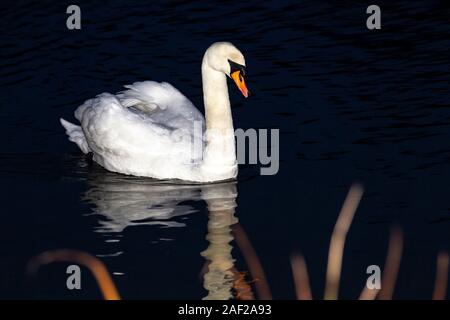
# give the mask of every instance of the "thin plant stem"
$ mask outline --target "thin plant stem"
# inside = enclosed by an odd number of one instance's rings
[[[296,254],[291,256],[291,266],[293,274],[294,279],[297,298],[299,300],[312,300],[312,296],[310,286],[309,278],[306,264],[302,255]]]
[[[360,201],[363,194],[363,187],[359,184],[353,184],[350,189],[345,200],[333,231],[330,243],[328,258],[325,292],[324,299],[327,300],[334,300],[338,298],[339,285],[342,266],[342,261],[345,242],[347,234]]]
[[[73,262],[84,266],[90,270],[94,276],[99,286],[105,300],[119,300],[121,299],[117,289],[106,267],[99,259],[85,252],[74,250],[60,249],[62,250],[57,250],[44,252],[33,258],[29,263],[27,267],[27,274],[35,274],[41,266],[56,262]]]
[[[448,278],[449,260],[449,256],[448,252],[440,252],[437,258],[436,275],[434,291],[432,296],[433,300],[445,300],[447,287]]]
[[[378,296],[378,299],[383,300],[390,300],[392,299],[395,286],[400,266],[402,254],[403,246],[403,234],[402,230],[398,227],[393,227],[391,230],[387,256],[381,282],[381,290]]]
[[[250,273],[255,281],[255,286],[258,293],[259,298],[263,300],[271,300],[272,296],[269,288],[265,274],[257,254],[247,236],[244,230],[239,223],[232,226],[232,230],[237,244],[240,249],[249,268]]]

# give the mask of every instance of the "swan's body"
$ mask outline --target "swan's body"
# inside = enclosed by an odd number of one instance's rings
[[[177,179],[201,182],[207,182],[231,179],[237,176],[237,164],[235,150],[234,132],[227,85],[226,75],[230,75],[235,81],[244,95],[248,96],[243,77],[245,62],[243,56],[231,43],[214,43],[206,52],[202,64],[202,76],[206,122],[204,117],[184,95],[168,83],[159,83],[151,81],[139,82],[125,87],[129,89],[115,95],[107,93],[100,94],[96,98],[88,100],[75,111],[75,117],[81,122],[81,127],[60,119],[65,128],[70,140],[76,143],[84,153],[92,152],[94,160],[108,170],[131,175],[151,177],[159,179]]]

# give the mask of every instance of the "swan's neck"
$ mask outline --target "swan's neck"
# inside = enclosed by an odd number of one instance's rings
[[[202,63],[202,76],[203,90],[205,109],[206,125],[208,129],[229,130],[229,129],[233,130],[233,126],[226,76],[222,73],[210,68],[206,63]]]
[[[202,75],[204,102],[205,106],[206,130],[206,147],[203,160],[205,165],[219,167],[236,166],[236,158],[234,132],[233,123],[228,92],[226,75],[211,68],[204,60],[202,64]]]

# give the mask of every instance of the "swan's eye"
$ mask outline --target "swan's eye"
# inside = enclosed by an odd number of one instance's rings
[[[246,72],[246,67],[231,60],[228,60],[230,65],[230,75],[237,71],[240,71],[240,74],[243,76],[245,76]]]

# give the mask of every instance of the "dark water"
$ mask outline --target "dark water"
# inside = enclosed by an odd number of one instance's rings
[[[299,250],[307,261],[314,296],[323,297],[328,247],[332,229],[350,184],[355,181],[363,182],[366,191],[347,238],[342,273],[340,298],[357,298],[365,283],[367,265],[384,265],[390,226],[397,223],[403,229],[405,246],[394,298],[430,298],[433,290],[437,252],[449,249],[450,237],[450,102],[448,88],[450,77],[450,10],[445,1],[377,1],[382,10],[382,30],[370,31],[365,27],[367,2],[355,1],[236,2],[232,1],[193,3],[189,1],[144,2],[120,1],[81,1],[82,31],[66,30],[66,2],[2,2],[0,25],[0,140],[1,229],[0,236],[0,298],[101,298],[100,292],[88,271],[83,269],[82,291],[66,290],[66,263],[44,266],[36,277],[26,277],[24,268],[31,257],[46,250],[65,248],[79,249],[98,256],[109,268],[123,298],[198,299],[208,295],[207,286],[231,276],[220,271],[220,263],[234,263],[235,272],[250,271],[241,247],[243,234],[247,236],[259,259],[274,299],[295,299],[289,256]],[[178,185],[110,174],[81,155],[76,146],[68,141],[58,121],[60,116],[72,121],[74,109],[85,100],[105,91],[117,92],[126,84],[147,79],[170,82],[202,109],[200,63],[204,51],[213,41],[232,41],[246,56],[248,72],[247,82],[254,96],[243,100],[236,90],[230,90],[235,128],[280,128],[280,170],[276,176],[259,176],[259,165],[241,165],[237,183],[208,186]],[[208,210],[210,195],[218,194],[225,210]],[[229,287],[208,287],[218,295]],[[200,254],[211,244],[220,248]],[[208,277],[201,272],[211,260]]]

